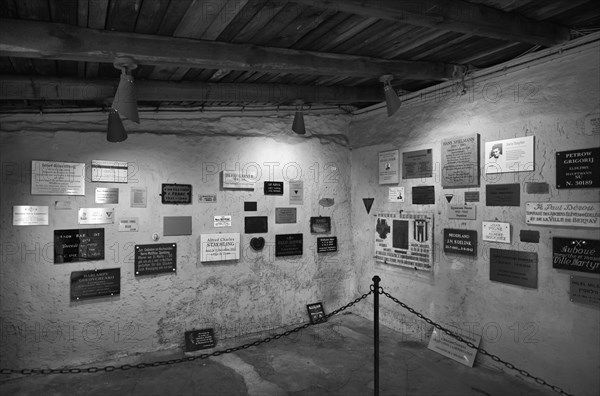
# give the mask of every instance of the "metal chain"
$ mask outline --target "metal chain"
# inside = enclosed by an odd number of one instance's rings
[[[569,396],[575,396],[569,393],[568,393],[558,386],[552,385],[540,378],[532,375],[524,369],[521,369],[495,355],[488,352],[484,349],[476,346],[468,340],[466,340],[459,335],[431,320],[399,300],[388,293],[381,287],[379,287],[378,293],[384,295],[403,307],[411,313],[415,315],[429,324],[442,331],[448,335],[476,350],[480,353],[489,357],[496,362],[504,364],[508,369],[516,371],[522,375],[530,378],[540,385],[549,387],[554,391],[561,394]]]
[[[150,363],[141,363],[133,365],[126,364],[119,366],[113,366],[81,368],[41,369],[8,369],[6,368],[0,369],[0,374],[22,374],[26,375],[35,374],[68,374],[106,372],[110,372],[119,370],[140,369],[150,367],[169,365],[201,359],[205,359],[245,349],[282,338],[298,332],[311,326],[323,323],[329,318],[351,307],[375,292],[371,284],[371,290],[357,298],[353,301],[324,316],[317,321],[303,324],[292,329],[269,337],[239,346],[213,352],[209,354],[204,354],[175,359],[164,361],[157,361]]]

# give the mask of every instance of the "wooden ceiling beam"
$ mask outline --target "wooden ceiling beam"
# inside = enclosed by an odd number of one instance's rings
[[[508,41],[521,42],[547,46],[557,45],[570,39],[570,32],[568,28],[548,22],[534,20],[512,12],[508,12],[487,6],[458,0],[381,0],[375,1],[353,0],[291,0],[295,2],[320,8],[333,9],[366,17],[373,17],[396,22],[492,38]]]
[[[222,101],[269,103],[291,103],[296,99],[302,99],[307,103],[344,103],[379,102],[384,100],[383,89],[363,87],[334,87],[270,84],[207,83],[186,81],[178,82],[135,80],[138,101],[205,101],[209,102]],[[95,101],[104,102],[114,97],[119,80],[96,80],[48,77],[28,76],[0,75],[0,100],[36,100]]]
[[[386,74],[391,74],[400,78],[419,80],[447,80],[459,75],[462,70],[460,66],[436,62],[388,60],[357,56],[256,46],[190,39],[91,29],[69,25],[26,20],[0,19],[0,52],[1,56],[112,63],[117,56],[131,56],[141,65],[167,66],[239,70],[355,77],[376,77]]]

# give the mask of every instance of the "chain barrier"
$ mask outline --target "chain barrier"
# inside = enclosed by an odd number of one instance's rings
[[[505,361],[496,355],[488,352],[484,349],[476,346],[471,342],[463,338],[459,335],[431,320],[399,300],[388,293],[381,287],[379,287],[378,293],[384,295],[424,321],[459,341],[476,350],[480,353],[489,357],[496,362],[504,364],[508,369],[513,370],[526,377],[533,379],[537,384],[551,388],[554,391],[561,394],[569,396],[575,396],[569,393],[568,393],[558,386],[552,385],[540,378],[532,375],[524,369],[521,369],[510,363]]]
[[[132,365],[128,364],[117,366],[110,365],[103,367],[73,368],[49,369],[12,369],[4,368],[0,369],[0,374],[21,374],[25,375],[38,374],[71,374],[105,372],[109,372],[121,370],[140,369],[151,367],[163,366],[192,361],[199,359],[204,359],[238,351],[262,344],[271,342],[298,332],[311,326],[323,323],[329,318],[351,307],[375,292],[371,286],[371,290],[357,298],[353,301],[324,316],[314,323],[310,322],[296,327],[290,330],[259,340],[239,346],[217,351],[207,354],[202,354],[188,357],[148,363],[141,363]]]

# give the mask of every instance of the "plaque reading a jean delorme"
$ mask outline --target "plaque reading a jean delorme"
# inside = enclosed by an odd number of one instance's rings
[[[595,148],[558,152],[556,154],[556,187],[559,189],[585,188],[596,188],[600,187],[600,147]]]
[[[521,251],[490,248],[490,280],[505,283],[517,285],[537,289],[537,275],[538,257],[537,253]]]
[[[567,238],[553,237],[553,268],[576,271],[596,274],[600,274],[600,240],[596,240],[576,238]]]
[[[442,140],[442,176],[441,183],[443,188],[456,188],[479,187],[480,183],[480,165],[479,161],[480,155],[480,138],[478,133],[470,135],[446,139]]]

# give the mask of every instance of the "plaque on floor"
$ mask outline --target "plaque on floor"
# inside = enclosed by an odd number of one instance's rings
[[[435,204],[435,186],[418,186],[416,187],[412,187],[412,204],[419,204],[426,205]]]
[[[274,181],[265,181],[264,184],[264,195],[283,195],[284,193],[284,182]]]
[[[324,317],[325,315],[323,306],[321,302],[317,302],[319,303],[307,304],[307,309],[310,321],[310,323],[314,324],[316,323],[325,322],[326,320]]]
[[[70,283],[70,297],[71,301],[75,301],[92,298],[117,295],[120,294],[120,268],[112,268],[108,269],[83,271],[75,271],[71,272]]]
[[[530,252],[490,248],[490,280],[494,281],[537,289],[538,256],[536,252]]]
[[[208,329],[193,330],[185,332],[185,352],[191,352],[199,350],[214,348],[216,346],[216,342],[213,328],[206,328]]]
[[[161,273],[171,273],[176,272],[177,250],[177,245],[174,243],[168,243],[164,244],[135,245],[135,254],[134,259],[135,275],[149,275]]]
[[[556,152],[556,185],[557,189],[590,188],[596,188],[600,187],[600,147],[560,152]]]
[[[510,184],[490,184],[486,185],[486,206],[520,206],[520,193],[521,185],[518,183],[514,183]]]
[[[553,268],[590,273],[595,274],[600,274],[600,240],[577,238],[572,238],[552,237],[553,253]]]
[[[600,308],[600,279],[580,276],[570,276],[570,301],[595,306],[596,308]]]
[[[54,230],[54,264],[73,262],[86,261],[93,261],[104,260],[105,256],[105,237],[104,228],[94,228],[92,229],[81,229],[59,230]]]
[[[303,234],[282,234],[276,235],[275,246],[275,256],[278,257],[291,256],[298,255],[302,255],[303,251]]]
[[[429,349],[469,367],[473,366],[477,353],[477,349],[470,347],[464,343],[459,341],[455,338],[436,328],[434,328],[428,346]],[[478,348],[482,336],[470,332],[457,330],[453,326],[450,330],[464,339],[470,342]]]
[[[325,237],[317,238],[317,253],[337,252],[337,237],[333,236],[334,237]]]

